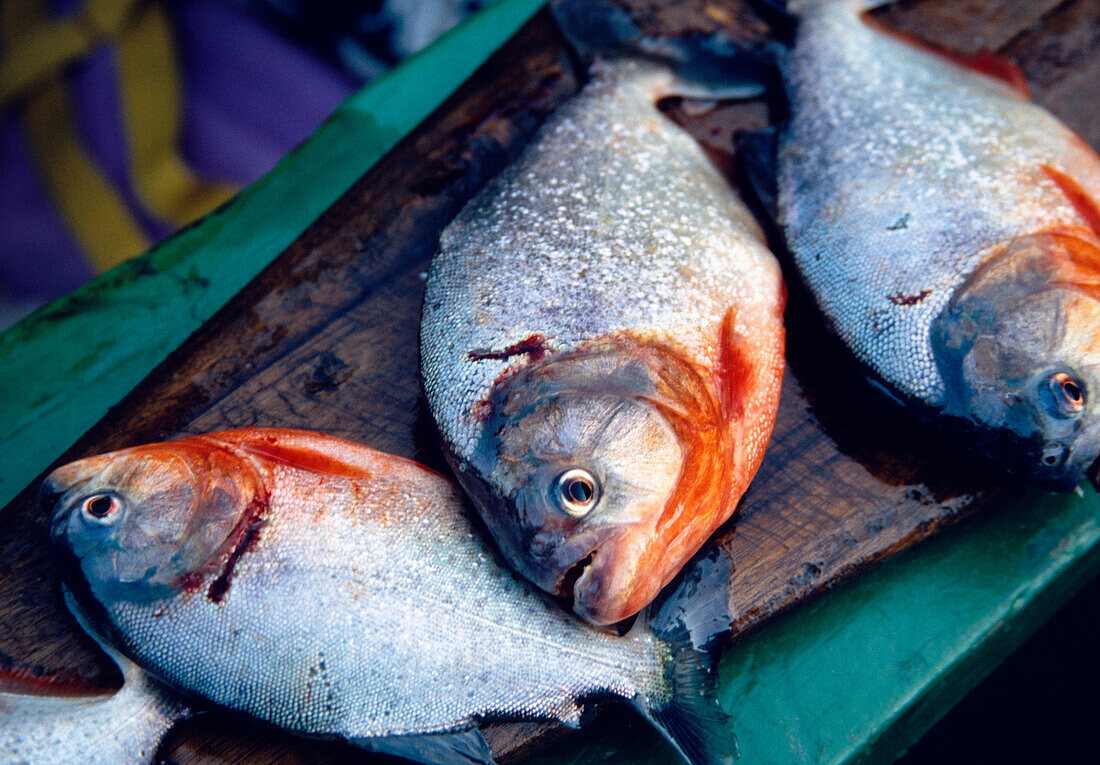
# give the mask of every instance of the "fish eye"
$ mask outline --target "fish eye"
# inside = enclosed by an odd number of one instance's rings
[[[113,523],[119,517],[122,504],[118,497],[108,493],[101,493],[86,497],[81,506],[81,511],[84,518],[97,525],[105,525]]]
[[[1086,392],[1084,384],[1079,380],[1067,372],[1060,371],[1053,374],[1047,379],[1043,399],[1053,415],[1065,418],[1076,416],[1083,410],[1085,404]]]
[[[554,498],[559,508],[568,515],[575,517],[583,517],[593,509],[599,500],[599,486],[595,477],[585,469],[573,468],[562,473],[556,480],[554,484]]]

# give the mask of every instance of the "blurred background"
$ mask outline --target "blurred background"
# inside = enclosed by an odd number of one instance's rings
[[[306,137],[352,91],[382,73],[491,0],[173,0],[0,0],[0,331],[43,303],[67,292],[211,210],[264,173]],[[1095,705],[1091,698],[1100,669],[1094,644],[1100,627],[1100,585],[1093,583],[913,748],[902,762],[1078,762],[1090,747]]]
[[[0,331],[45,302],[70,291],[95,275],[141,252],[177,228],[205,214],[269,170],[284,155],[306,138],[341,100],[485,4],[488,0],[347,0],[342,2],[299,0],[0,0]]]

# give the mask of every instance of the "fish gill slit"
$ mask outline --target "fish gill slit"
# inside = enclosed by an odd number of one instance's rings
[[[236,542],[230,550],[220,573],[210,584],[207,591],[207,599],[216,604],[222,604],[230,588],[236,567],[242,556],[254,548],[268,520],[267,516],[269,505],[267,496],[256,495],[253,499],[240,524]]]

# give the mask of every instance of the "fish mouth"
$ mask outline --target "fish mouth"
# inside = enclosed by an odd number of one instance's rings
[[[572,603],[575,599],[575,588],[577,583],[594,561],[597,551],[592,549],[585,557],[579,559],[571,566],[562,573],[553,591],[559,596],[567,599]]]

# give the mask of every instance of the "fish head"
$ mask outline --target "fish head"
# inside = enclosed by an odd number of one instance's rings
[[[643,608],[684,562],[668,523],[671,507],[682,498],[686,460],[692,451],[683,431],[693,428],[691,414],[682,404],[699,396],[698,381],[662,361],[659,354],[626,344],[611,344],[548,359],[533,365],[498,384],[491,398],[491,410],[473,463],[460,473],[509,564],[542,590],[571,600],[574,612],[591,623],[605,625],[619,622]]]
[[[981,429],[980,448],[997,463],[1031,483],[1057,491],[1069,491],[1088,475],[1100,456],[1100,242],[1088,233],[1070,229],[1045,231],[1017,237],[999,245],[967,279],[933,323],[930,339],[945,386],[945,413]]]
[[[51,545],[73,584],[82,590],[86,586],[98,603],[123,601],[144,602],[168,597],[201,581],[201,574],[217,564],[219,556],[251,508],[264,499],[263,482],[249,460],[200,437],[131,448],[75,461],[52,471],[40,489],[40,505],[51,514]]]

